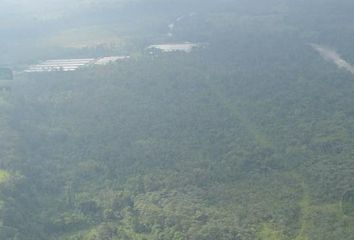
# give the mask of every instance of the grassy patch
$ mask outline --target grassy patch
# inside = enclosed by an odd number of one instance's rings
[[[10,176],[10,175],[7,171],[3,170],[0,170],[0,183],[2,183],[6,181],[7,181]]]
[[[278,230],[277,230],[275,226],[271,224],[263,224],[261,230],[258,235],[259,239],[264,240],[283,240],[284,238],[284,236],[282,232]]]
[[[77,48],[93,47],[99,45],[115,44],[119,44],[123,43],[123,39],[119,37],[114,28],[105,27],[99,26],[91,26],[85,28],[75,29],[71,29],[60,32],[56,34],[48,39],[44,39],[43,43],[44,42],[50,46]]]

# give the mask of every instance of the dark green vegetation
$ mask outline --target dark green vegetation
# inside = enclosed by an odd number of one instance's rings
[[[6,68],[0,68],[0,80],[13,80],[13,74],[11,70],[12,69]]]
[[[354,217],[354,191],[348,191],[343,195],[342,202],[342,207],[343,213],[347,215],[348,216]]]
[[[0,91],[6,91],[4,92],[11,90],[11,86],[13,81],[13,74],[11,69],[7,68],[0,68]]]
[[[354,187],[354,76],[321,58],[308,44],[314,42],[335,47],[349,62],[354,55],[349,43],[354,35],[346,27],[354,22],[352,1],[293,1],[286,3],[260,4],[248,3],[232,4],[226,2],[176,30],[176,38],[185,39],[200,28],[194,40],[210,42],[208,48],[185,54],[176,53],[152,57],[140,53],[129,61],[67,73],[34,74],[17,76],[10,99],[1,105],[0,130],[1,165],[0,180],[1,218],[0,239],[33,240],[217,240],[351,240],[354,236],[354,217],[343,212],[343,208],[352,211],[352,199],[349,193]]]

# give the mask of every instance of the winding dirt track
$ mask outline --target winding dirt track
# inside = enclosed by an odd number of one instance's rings
[[[348,71],[352,74],[354,75],[354,66],[353,66],[345,60],[335,51],[331,49],[329,49],[320,45],[315,44],[311,44],[311,45],[315,50],[319,52],[319,53],[324,59],[332,62],[336,64],[338,68],[347,70]]]

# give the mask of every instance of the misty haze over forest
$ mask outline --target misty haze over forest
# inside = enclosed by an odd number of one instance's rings
[[[354,1],[350,0],[38,0],[0,0],[0,240],[334,240],[354,240]]]

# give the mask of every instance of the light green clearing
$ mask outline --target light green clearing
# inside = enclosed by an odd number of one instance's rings
[[[9,179],[10,175],[7,171],[3,170],[0,170],[0,183],[1,183],[5,182]]]

